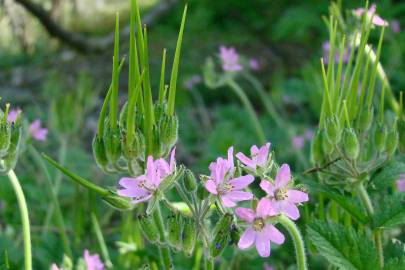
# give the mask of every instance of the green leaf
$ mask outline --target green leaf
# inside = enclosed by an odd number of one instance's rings
[[[394,181],[398,180],[402,174],[405,174],[405,163],[397,161],[393,161],[386,166],[378,173],[373,177],[372,178],[372,182],[378,190],[379,189],[383,189],[389,187],[392,183]]]
[[[376,210],[374,217],[373,224],[374,228],[392,228],[405,223],[405,194],[401,193],[396,193],[396,194],[389,196],[384,197]]]
[[[393,258],[389,259],[387,263],[386,264],[383,269],[386,270],[392,270],[405,269],[405,257],[403,256],[399,258]]]
[[[319,253],[329,261],[333,265],[340,269],[351,270],[371,270],[378,269],[378,266],[376,250],[372,242],[363,235],[359,235],[351,228],[346,228],[339,224],[335,224],[318,221],[307,226],[307,232],[310,240],[315,246]]]

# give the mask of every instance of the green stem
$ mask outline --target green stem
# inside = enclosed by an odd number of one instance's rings
[[[360,197],[369,217],[372,218],[374,214],[374,209],[370,198],[363,184],[358,185],[358,192]],[[378,257],[379,264],[381,269],[384,267],[384,257],[382,243],[382,234],[380,229],[375,229],[373,233],[374,239],[375,244],[377,249]]]
[[[165,231],[162,215],[161,214],[160,205],[158,202],[155,211],[153,211],[153,217],[156,224],[158,228],[160,236],[160,241],[164,244],[161,246],[159,246],[159,251],[161,259],[161,262],[163,269],[168,270],[174,269],[174,267],[172,261],[170,249],[167,245],[167,241]]]
[[[247,111],[251,119],[252,124],[261,143],[264,144],[266,143],[266,140],[263,129],[260,123],[257,115],[251,103],[246,95],[242,89],[236,82],[231,79],[230,78],[227,82],[230,87],[235,93],[239,98],[243,105]]]
[[[100,226],[100,225],[94,212],[92,212],[91,215],[91,219],[93,224],[93,228],[99,243],[102,255],[103,255],[103,258],[108,269],[109,268],[113,268],[113,265],[110,258],[106,243],[105,242]]]
[[[53,184],[48,170],[45,164],[37,150],[30,144],[28,150],[33,158],[37,165],[43,172],[46,184],[49,188],[50,197],[53,205],[52,209],[55,209],[56,221],[58,224],[59,230],[62,240],[64,251],[71,259],[72,257],[72,253],[68,236],[67,237],[66,229],[60,205],[55,188]],[[51,217],[53,214],[48,215]],[[49,224],[47,224],[47,228]],[[51,211],[47,212],[50,213]]]
[[[296,254],[297,265],[297,269],[300,270],[307,270],[308,268],[307,266],[305,250],[304,241],[298,228],[295,223],[288,218],[283,215],[278,216],[278,220],[287,230],[291,236],[293,240]]]
[[[24,252],[25,270],[32,270],[32,257],[31,244],[30,227],[28,210],[26,202],[23,191],[16,175],[12,169],[7,174],[7,175],[12,185],[16,195],[18,201],[18,205],[20,210],[22,223],[23,234],[24,246]]]
[[[214,270],[214,264],[215,266],[214,260],[213,258],[209,258],[205,257],[205,270]]]

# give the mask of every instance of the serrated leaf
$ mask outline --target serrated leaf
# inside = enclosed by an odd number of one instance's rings
[[[357,234],[352,228],[346,228],[339,224],[335,224],[318,221],[307,226],[307,232],[310,240],[315,246],[319,253],[329,261],[333,265],[340,269],[351,270],[371,270],[378,269],[378,266],[376,250],[373,244],[369,239],[362,235]]]
[[[397,161],[393,161],[386,166],[378,173],[372,178],[372,182],[378,190],[379,189],[383,189],[389,187],[392,183],[394,181],[398,180],[400,177],[400,175],[405,174],[405,163]]]
[[[384,197],[375,212],[373,220],[373,226],[376,228],[392,228],[405,223],[405,194],[401,193],[396,193],[396,194]]]
[[[399,258],[393,258],[389,259],[387,263],[386,264],[383,269],[386,270],[394,270],[405,269],[405,257],[403,256]]]

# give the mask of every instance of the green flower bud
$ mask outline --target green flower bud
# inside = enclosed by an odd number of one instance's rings
[[[9,123],[5,121],[1,120],[0,121],[0,157],[4,157],[6,155],[10,145],[11,135],[11,127]]]
[[[138,216],[138,219],[140,227],[144,235],[148,240],[148,241],[152,243],[156,243],[159,242],[160,238],[159,232],[157,227],[151,215],[150,215],[143,214]]]
[[[386,141],[385,149],[387,153],[388,156],[392,156],[395,152],[397,148],[399,139],[398,132],[396,126],[396,124],[394,124],[392,130],[388,133]]]
[[[334,145],[329,138],[326,132],[324,130],[322,137],[322,149],[324,153],[325,156],[328,156],[332,154],[334,150]]]
[[[103,170],[108,163],[106,151],[104,143],[103,138],[98,135],[100,134],[96,134],[94,138],[92,143],[93,155],[97,165]]]
[[[319,164],[323,162],[323,148],[322,150],[323,138],[322,140],[323,135],[321,131],[319,129],[315,134],[311,144],[311,158],[313,163],[315,164]]]
[[[336,145],[341,139],[342,131],[338,118],[335,116],[332,117],[326,120],[326,136],[329,142],[329,144],[332,144],[332,152],[333,150],[333,145]],[[330,151],[329,155],[331,153]]]
[[[368,130],[370,127],[372,123],[374,115],[374,110],[375,109],[371,108],[364,107],[359,116],[357,120],[357,126],[360,133],[362,133]]]
[[[160,121],[165,114],[166,110],[166,106],[167,107],[165,103],[163,104],[161,104],[157,102],[157,103],[154,104],[154,113],[156,121],[156,122],[160,122]]]
[[[111,192],[107,195],[102,197],[103,200],[108,204],[118,210],[124,210],[122,211],[134,209],[133,208],[133,205],[128,198],[125,198],[120,196],[114,192],[110,191]]]
[[[184,221],[184,226],[182,240],[183,238],[183,250],[187,256],[191,256],[194,250],[195,244],[196,244],[197,234],[197,229],[194,220],[190,219],[191,218],[186,218]]]
[[[152,131],[154,135],[153,138],[152,145],[154,156],[165,156],[169,150],[171,149],[164,146],[166,145],[163,145],[163,142],[160,136],[160,132],[157,126],[155,124]]]
[[[213,234],[214,238],[210,245],[210,252],[212,257],[216,257],[221,255],[225,248],[229,243],[231,239],[231,231],[232,227],[233,217],[231,214],[227,213],[218,221],[214,229],[214,233]]]
[[[381,125],[378,125],[375,130],[374,135],[374,143],[375,149],[379,152],[381,152],[385,150],[385,146],[386,142],[387,134],[385,126]]]
[[[192,192],[196,191],[197,189],[197,182],[195,177],[192,171],[188,169],[186,169],[185,174],[184,181],[184,185],[187,191]]]
[[[160,120],[159,127],[160,139],[162,143],[166,148],[171,149],[174,144],[176,143],[178,136],[178,120],[177,116],[173,115],[174,116],[168,115],[163,115]]]
[[[105,131],[104,138],[104,142],[107,159],[110,163],[114,164],[118,161],[121,156],[121,142],[120,133],[118,129],[112,130],[110,126],[108,126]]]
[[[130,140],[133,142],[129,142],[126,133],[121,132],[122,142],[122,147],[124,156],[127,160],[131,160],[139,158],[143,159],[144,158],[145,150],[145,139],[143,135],[140,131],[136,131],[134,137]]]
[[[198,199],[202,200],[206,199],[209,195],[209,193],[203,184],[201,183],[202,184],[198,185],[197,191],[197,195]]]
[[[359,144],[357,136],[355,132],[352,128],[345,128],[343,132],[343,147],[344,151],[348,158],[352,159],[353,160],[357,159],[357,158],[359,154]]]
[[[167,227],[168,235],[167,240],[170,246],[177,250],[180,250],[182,246],[182,231],[183,221],[182,216],[178,213],[173,213],[168,217],[167,222]]]
[[[399,150],[403,153],[405,153],[405,119],[402,119],[398,120],[398,125],[399,143]]]

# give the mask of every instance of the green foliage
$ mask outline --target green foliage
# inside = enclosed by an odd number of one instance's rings
[[[405,209],[404,205],[405,201],[405,194],[401,193],[397,193],[389,196],[384,196],[382,200],[378,205],[379,206],[376,210],[373,220],[373,226],[376,228],[393,228],[400,225],[405,224]]]
[[[371,241],[364,235],[360,235],[352,228],[347,228],[342,225],[317,221],[307,226],[307,230],[308,236],[310,240],[315,246],[319,253],[329,261],[333,265],[340,269],[351,270],[371,270],[378,269],[376,249]]]
[[[372,178],[372,182],[378,190],[381,190],[388,187],[392,185],[393,182],[399,179],[401,175],[405,173],[405,163],[398,161],[393,160],[395,161],[392,161],[388,164],[379,172],[375,174]]]

